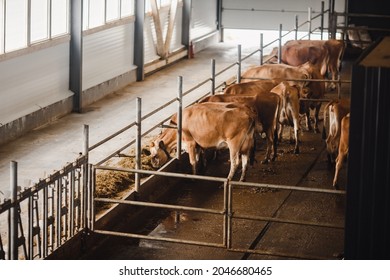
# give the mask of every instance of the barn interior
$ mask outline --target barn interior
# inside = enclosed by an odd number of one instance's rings
[[[114,6],[105,6],[104,1],[58,1],[57,6],[46,0],[36,7],[48,15],[40,20],[36,10],[24,0],[9,1],[0,0],[0,64],[2,85],[0,111],[0,259],[306,259],[389,259],[390,246],[389,201],[389,121],[386,114],[389,103],[389,29],[390,11],[383,1],[375,0],[368,5],[359,1],[271,1],[238,1],[144,0],[115,1]],[[325,99],[351,98],[350,145],[348,159],[341,171],[339,189],[332,189],[334,169],[327,166],[326,150],[320,134],[302,131],[300,155],[293,154],[290,141],[281,141],[277,160],[267,165],[260,164],[265,149],[264,140],[259,138],[255,164],[249,169],[247,184],[232,185],[232,206],[226,204],[229,191],[223,180],[204,180],[209,177],[225,178],[229,168],[228,155],[222,153],[217,161],[212,160],[200,179],[176,179],[141,173],[133,179],[124,179],[113,170],[115,195],[108,198],[119,200],[174,205],[171,209],[120,204],[116,202],[93,201],[94,185],[101,166],[117,168],[150,168],[149,164],[137,163],[136,152],[148,144],[177,109],[178,91],[185,95],[182,106],[187,106],[204,95],[220,91],[227,83],[236,82],[238,73],[266,58],[273,49],[291,39],[298,38],[325,40],[335,38],[347,42],[337,91],[326,91]],[[160,172],[191,174],[188,159],[184,152],[180,159],[173,158]],[[138,143],[134,136],[139,132],[133,127],[114,141],[98,145],[100,141],[133,124],[141,123],[145,137]],[[81,195],[67,196],[72,188],[80,188]],[[259,46],[275,41],[271,44],[259,52]],[[120,166],[127,158],[133,165]],[[279,45],[278,37],[285,34]],[[115,207],[103,208],[104,203]],[[198,212],[187,208],[204,209]],[[190,89],[196,94],[186,95]],[[313,22],[305,20],[315,16]],[[209,79],[217,73],[219,78]]]

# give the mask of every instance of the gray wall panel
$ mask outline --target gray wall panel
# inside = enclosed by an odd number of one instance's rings
[[[4,124],[36,111],[42,108],[71,96],[73,93],[68,90],[69,86],[69,42],[4,61],[0,63],[0,82],[1,86],[0,95],[0,123]]]
[[[83,70],[83,90],[85,90],[121,75],[135,68],[133,61],[134,47],[134,23],[130,23],[101,31],[84,37]]]

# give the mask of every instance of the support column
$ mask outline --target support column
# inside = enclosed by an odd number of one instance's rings
[[[144,31],[145,9],[145,0],[135,0],[135,15],[136,19],[135,22],[135,26],[134,43],[135,41],[134,50],[134,63],[137,67],[137,81],[144,80]]]
[[[83,0],[70,0],[70,19],[70,37],[71,35],[70,44],[70,64],[69,85],[69,89],[74,93],[73,102],[73,111],[80,113],[82,113],[82,68],[83,38],[82,34],[83,16]]]

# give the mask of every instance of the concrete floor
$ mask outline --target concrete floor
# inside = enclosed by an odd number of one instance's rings
[[[237,61],[237,45],[220,43],[196,54],[193,59],[185,59],[147,77],[144,81],[133,83],[86,108],[85,113],[80,114],[76,113],[68,115],[43,127],[34,130],[16,140],[4,145],[0,146],[0,199],[9,196],[10,174],[10,162],[15,160],[18,164],[18,184],[23,188],[30,186],[41,178],[45,178],[55,170],[59,170],[68,162],[74,161],[83,149],[83,124],[89,125],[90,133],[90,145],[94,144],[136,120],[136,97],[142,98],[143,115],[149,113],[177,96],[177,85],[178,75],[183,77],[183,92],[206,80],[211,76],[211,60],[216,59],[216,73]],[[94,164],[123,145],[131,137],[135,135],[132,131],[130,136],[126,134],[105,144],[103,148],[91,153],[90,158]],[[175,104],[153,116],[142,124],[144,132],[150,127],[170,116],[176,109],[176,105]],[[210,82],[185,97],[185,103],[193,102],[210,90]],[[217,80],[218,84],[236,75],[237,67],[233,67],[232,69],[221,74]],[[243,61],[243,69],[250,64],[258,64],[259,54]],[[243,58],[257,47],[242,46],[242,54]]]

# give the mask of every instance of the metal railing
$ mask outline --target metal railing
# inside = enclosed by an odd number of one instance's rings
[[[277,223],[283,223],[304,226],[318,227],[338,229],[344,229],[344,225],[306,221],[295,220],[237,213],[234,208],[233,191],[234,187],[249,188],[261,188],[292,191],[306,192],[336,195],[345,195],[345,191],[339,190],[311,188],[294,186],[232,181],[224,178],[217,177],[193,175],[169,172],[153,171],[134,169],[118,168],[103,166],[94,166],[92,170],[92,182],[96,179],[96,170],[108,170],[116,172],[123,172],[136,173],[159,176],[223,183],[222,206],[218,209],[192,207],[181,205],[176,205],[139,201],[118,199],[100,198],[95,198],[93,202],[113,203],[116,204],[165,209],[180,211],[188,211],[215,215],[219,215],[223,217],[222,228],[222,238],[221,242],[210,242],[194,240],[169,238],[128,232],[120,232],[111,230],[95,228],[95,221],[96,217],[92,214],[92,225],[91,230],[100,234],[149,240],[170,242],[175,243],[222,248],[232,251],[273,256],[290,258],[313,259],[324,259],[324,257],[316,255],[290,254],[283,252],[268,251],[261,249],[251,249],[239,247],[233,247],[232,242],[233,237],[232,226],[234,219],[270,222]],[[91,193],[94,193],[94,187],[92,183]],[[93,203],[91,208],[94,209]]]
[[[217,78],[227,71],[237,67],[237,81],[241,80],[241,62],[260,52],[260,64],[262,64],[264,48],[279,41],[279,49],[283,38],[281,25],[278,39],[264,46],[261,35],[260,48],[246,57],[241,58],[241,45],[238,46],[238,60],[216,73],[215,60],[211,60],[211,77],[183,92],[183,78],[178,76],[177,97],[143,116],[141,110],[141,99],[137,98],[136,108],[137,108],[136,120],[123,128],[93,145],[89,146],[89,127],[85,124],[84,131],[83,154],[73,162],[68,164],[62,169],[35,184],[31,187],[18,193],[17,172],[17,162],[11,162],[11,198],[0,203],[0,219],[2,219],[0,231],[0,259],[44,259],[77,234],[86,235],[90,228],[100,233],[105,233],[94,228],[95,216],[94,201],[109,202],[119,202],[115,200],[99,199],[94,197],[96,169],[119,169],[101,165],[135,144],[136,168],[124,170],[137,174],[134,186],[135,191],[139,191],[141,187],[139,174],[157,175],[179,177],[188,177],[199,180],[210,180],[224,182],[226,205],[219,211],[194,208],[186,208],[186,210],[205,211],[215,214],[224,215],[224,219],[229,221],[233,216],[228,197],[233,186],[245,186],[245,183],[231,182],[227,184],[226,179],[170,173],[146,171],[141,169],[141,139],[162,126],[170,117],[164,119],[146,131],[142,133],[142,122],[159,113],[164,109],[173,104],[177,103],[178,125],[178,145],[176,157],[179,159],[182,152],[181,145],[181,116],[184,104],[182,98],[209,84],[212,89],[196,100],[215,93],[216,89],[224,85],[225,81],[217,85]],[[97,162],[94,167],[90,164],[89,153],[125,132],[136,128],[135,138]],[[253,186],[300,190],[304,190],[296,187],[269,185],[249,183]],[[229,248],[229,227],[224,230],[227,239],[220,244],[210,244],[213,246]],[[174,207],[158,204],[148,204],[153,207]],[[310,20],[302,24],[308,24],[308,33],[312,32]],[[327,193],[344,194],[339,191],[328,190]],[[294,30],[297,36],[300,26],[297,24]],[[236,218],[253,218],[248,216],[236,216]],[[323,192],[325,190],[309,189],[316,192]],[[27,235],[23,226],[27,224]],[[127,202],[122,203],[138,204],[138,202]],[[321,26],[319,30],[323,31],[325,27]],[[265,218],[277,222],[277,219]],[[3,224],[7,224],[5,231]],[[339,80],[334,82],[343,82]]]

